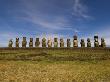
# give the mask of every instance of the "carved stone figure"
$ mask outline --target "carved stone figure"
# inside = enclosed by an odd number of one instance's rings
[[[39,47],[40,43],[39,38],[36,38],[35,45],[35,47]]]
[[[81,47],[85,47],[85,44],[84,39],[81,39],[81,43],[80,41]]]
[[[54,47],[58,47],[58,39],[56,38],[54,38]]]
[[[67,39],[67,47],[71,47],[71,44],[70,39]]]
[[[42,40],[42,47],[46,47],[46,39],[44,37]]]
[[[50,38],[47,43],[48,47],[52,47],[52,42],[51,38]]]
[[[27,37],[23,37],[22,46],[24,48],[26,48],[27,43],[26,38]]]
[[[13,44],[13,42],[11,38],[9,41],[8,47],[11,48],[12,48]]]
[[[29,47],[32,48],[33,46],[33,38],[30,38]]]
[[[94,47],[99,47],[98,36],[96,36],[98,35],[94,36]]]
[[[78,47],[78,42],[76,34],[74,37],[73,43],[73,47]]]
[[[104,38],[101,38],[101,47],[104,47],[102,48],[106,47],[106,44]]]
[[[60,47],[64,47],[64,43],[63,39],[60,39]]]
[[[19,48],[19,38],[16,38],[16,43],[15,41],[16,48]]]
[[[87,40],[87,47],[91,47],[91,42],[89,37]]]

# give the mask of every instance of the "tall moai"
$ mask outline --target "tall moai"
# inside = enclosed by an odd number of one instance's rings
[[[11,38],[9,41],[8,47],[11,48],[13,47],[13,42]]]
[[[36,38],[35,45],[35,47],[39,47],[40,43],[39,38]]]
[[[58,38],[54,38],[54,46],[55,48],[58,47]]]
[[[70,39],[67,39],[67,46],[68,48],[71,47],[71,43]]]
[[[26,48],[27,43],[26,38],[27,37],[23,37],[22,46],[24,48]]]
[[[94,47],[99,47],[98,36],[99,35],[95,35],[94,38]]]
[[[44,37],[42,40],[42,47],[46,47],[46,39]]]
[[[85,47],[85,44],[84,39],[81,39],[81,43],[80,41],[81,47]]]
[[[49,38],[47,43],[48,47],[52,47],[52,42],[51,38]]]
[[[19,48],[19,38],[16,38],[16,40],[15,44],[16,48]]]
[[[105,39],[103,38],[101,38],[101,47],[104,47],[102,48],[106,47]]]
[[[74,38],[73,43],[73,47],[78,47],[78,43],[77,36],[75,35],[72,37]]]
[[[91,43],[90,38],[87,38],[87,47],[91,47]]]
[[[64,47],[64,41],[62,37],[60,40],[60,47]]]
[[[33,46],[33,38],[30,38],[29,47],[32,48]]]

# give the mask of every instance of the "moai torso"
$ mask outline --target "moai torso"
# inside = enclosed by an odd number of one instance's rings
[[[50,38],[47,43],[48,47],[52,47],[52,40]]]
[[[54,47],[58,47],[58,39],[56,38],[54,38]]]
[[[42,40],[42,47],[46,47],[46,39],[44,37]]]
[[[78,42],[76,34],[74,37],[73,43],[73,47],[78,47]]]
[[[29,47],[32,48],[33,46],[33,38],[30,38]]]
[[[89,37],[87,40],[87,47],[91,47],[91,42]]]
[[[60,47],[64,47],[64,43],[63,39],[60,39]]]
[[[26,48],[27,43],[26,38],[27,37],[23,37],[22,46],[24,48]]]
[[[94,36],[94,47],[99,47],[98,36]]]
[[[71,44],[70,39],[67,39],[67,47],[71,47]]]
[[[40,43],[39,38],[36,38],[35,47],[39,47]]]
[[[102,48],[106,47],[106,44],[104,38],[101,38],[101,47],[104,47]]]
[[[19,38],[16,38],[16,44],[15,42],[16,48],[19,48]]]
[[[81,47],[85,47],[85,44],[84,39],[81,39],[81,43],[80,41]]]
[[[10,40],[8,46],[10,48],[12,48],[13,42],[14,41]]]

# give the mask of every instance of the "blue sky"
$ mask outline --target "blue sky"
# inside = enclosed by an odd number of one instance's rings
[[[43,38],[41,37],[51,37],[53,38],[55,36],[59,38],[72,38],[74,34],[77,34],[79,38],[79,42],[81,38],[84,38],[86,40],[89,36],[93,42],[93,37],[96,33],[97,34],[99,35],[99,39],[102,37],[104,37],[108,46],[110,45],[110,4],[110,0],[0,0],[0,46],[7,46],[9,39],[13,39],[14,43],[15,42],[15,38],[18,37],[20,38],[20,41],[22,41],[22,37],[25,36],[26,36],[28,41],[30,37],[33,37],[34,39],[37,37]]]

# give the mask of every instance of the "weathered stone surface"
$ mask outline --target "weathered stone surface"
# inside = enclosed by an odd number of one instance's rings
[[[98,36],[96,36],[98,35],[94,36],[94,47],[99,47]]]
[[[87,40],[87,47],[91,47],[91,42],[89,37]]]
[[[78,42],[76,34],[73,38],[74,38],[73,43],[73,47],[78,47]]]
[[[19,38],[16,38],[16,40],[15,44],[16,48],[19,48]]]
[[[40,43],[39,38],[36,38],[35,45],[35,47],[39,47]]]
[[[52,47],[52,40],[50,38],[47,43],[48,47]]]
[[[71,43],[70,39],[67,39],[67,47],[71,47]]]
[[[32,48],[33,46],[33,38],[30,38],[29,47]]]
[[[54,38],[54,47],[58,47],[58,39],[56,38]]]
[[[80,41],[81,47],[85,47],[85,44],[84,39],[81,39],[81,43]]]
[[[106,47],[105,39],[103,38],[101,38],[101,47]]]
[[[26,48],[27,43],[26,38],[27,37],[23,37],[22,46],[24,48]]]
[[[46,39],[44,37],[42,40],[42,47],[46,47]]]
[[[64,47],[64,43],[63,39],[60,39],[60,47]]]
[[[11,38],[9,41],[8,47],[11,48],[12,48],[13,44],[13,42]]]

